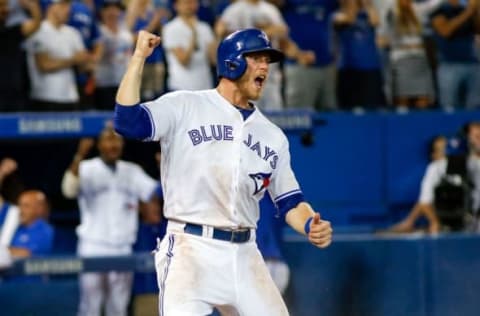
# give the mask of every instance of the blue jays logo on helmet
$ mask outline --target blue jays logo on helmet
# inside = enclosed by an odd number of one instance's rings
[[[271,44],[266,34],[261,30],[253,28],[240,30],[233,33],[226,37],[219,45],[217,52],[217,76],[235,80],[241,77],[245,72],[247,68],[247,62],[244,54],[258,52],[265,52],[269,54],[271,63],[280,61],[284,58],[284,54],[278,50],[272,48]]]
[[[253,174],[249,174],[249,176],[254,182],[255,186],[255,190],[253,194],[254,195],[262,191],[263,189],[267,188],[270,183],[270,181],[271,173],[257,173]]]

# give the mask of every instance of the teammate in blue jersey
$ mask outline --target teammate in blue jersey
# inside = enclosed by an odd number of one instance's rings
[[[280,216],[285,216],[286,222],[300,234],[307,235],[310,243],[323,249],[331,243],[332,231],[330,223],[321,219],[306,201],[291,167],[288,141],[281,129],[274,125],[250,101],[259,99],[269,75],[269,64],[283,59],[283,52],[273,49],[266,34],[258,29],[245,29],[230,34],[220,44],[217,51],[217,73],[219,83],[216,89],[196,91],[178,91],[166,94],[153,101],[140,104],[140,81],[145,60],[160,43],[159,36],[143,31],[139,33],[136,49],[118,90],[115,111],[115,128],[121,134],[139,139],[159,141],[162,149],[161,179],[164,196],[164,213],[168,221],[167,234],[158,246],[155,259],[159,289],[159,315],[209,315],[215,306],[221,313],[247,315],[288,315],[288,311],[272,279],[255,242],[256,226],[259,216],[259,201],[267,190],[278,208]]]

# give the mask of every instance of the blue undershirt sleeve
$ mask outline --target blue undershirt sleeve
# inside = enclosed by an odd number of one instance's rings
[[[141,140],[145,140],[149,139],[153,137],[152,132],[152,122],[149,114],[145,108],[139,104],[131,106],[124,106],[117,103],[115,106],[114,115],[114,127],[116,132],[123,136],[127,138],[131,138]]]

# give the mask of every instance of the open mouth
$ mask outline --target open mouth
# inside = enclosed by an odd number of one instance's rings
[[[266,76],[265,75],[262,75],[255,77],[255,85],[259,88],[263,87],[263,83],[264,84],[266,80]]]

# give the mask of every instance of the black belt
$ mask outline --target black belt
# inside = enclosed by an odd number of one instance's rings
[[[229,241],[233,243],[243,243],[249,241],[251,236],[251,232],[250,229],[240,230],[235,231],[227,230],[222,230],[217,228],[213,228],[213,233],[211,238],[225,241]],[[201,225],[186,223],[184,230],[187,234],[188,233],[200,236],[204,236],[203,231],[203,226]]]

